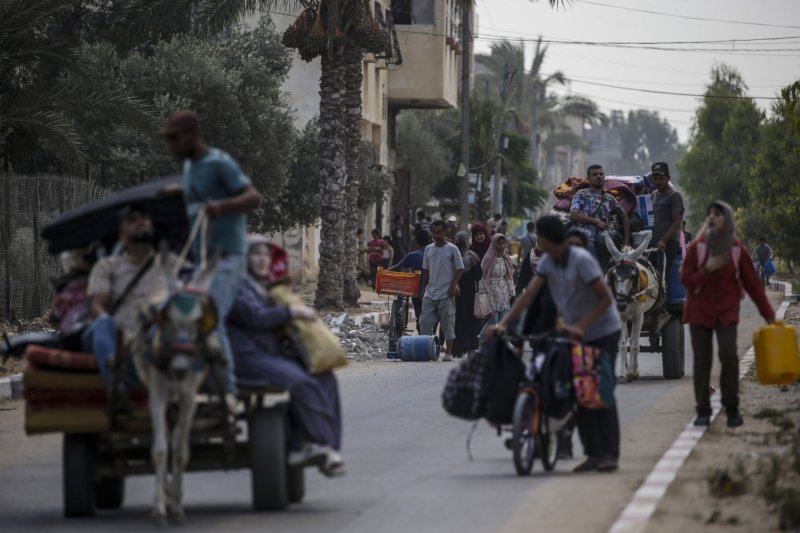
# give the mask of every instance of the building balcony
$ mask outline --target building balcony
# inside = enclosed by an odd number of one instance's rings
[[[458,33],[460,21],[456,0],[392,0],[390,13],[402,62],[390,66],[388,72],[388,105],[394,109],[415,108],[449,108],[457,106],[460,65],[462,49]]]

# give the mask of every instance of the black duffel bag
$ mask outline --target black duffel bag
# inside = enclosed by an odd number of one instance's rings
[[[481,350],[487,350],[489,360],[487,380],[488,386],[484,417],[490,422],[497,424],[508,424],[512,422],[514,408],[520,385],[525,376],[525,367],[521,360],[508,346],[502,337],[492,337],[486,341]]]

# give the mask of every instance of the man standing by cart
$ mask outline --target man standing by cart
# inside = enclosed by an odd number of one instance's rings
[[[652,194],[654,218],[651,243],[659,250],[650,255],[650,260],[659,275],[664,271],[663,288],[665,302],[655,317],[655,331],[660,331],[670,318],[666,307],[668,296],[668,284],[672,267],[680,246],[680,232],[684,210],[683,196],[671,185],[668,165],[664,162],[657,162],[651,166],[652,178],[657,190]]]
[[[184,162],[183,193],[189,220],[192,225],[202,211],[209,219],[208,252],[211,257],[217,257],[215,272],[208,290],[217,307],[218,319],[217,334],[227,366],[225,370],[225,385],[227,394],[236,393],[232,353],[225,326],[225,318],[231,309],[235,295],[245,275],[247,244],[247,213],[259,205],[260,197],[258,192],[233,158],[224,151],[207,146],[202,139],[199,121],[196,115],[189,111],[179,111],[170,115],[160,133],[164,138],[171,153]],[[199,243],[195,241],[195,251],[199,250]]]

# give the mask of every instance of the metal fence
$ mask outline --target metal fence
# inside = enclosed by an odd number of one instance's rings
[[[40,236],[42,227],[51,219],[62,213],[103,195],[103,189],[92,182],[72,177],[52,175],[27,175],[0,173],[0,249],[2,256],[0,263],[0,320],[6,321],[16,318],[31,318],[43,315],[49,308],[52,295],[50,279],[60,274],[60,267],[57,259],[48,254],[46,244]]]

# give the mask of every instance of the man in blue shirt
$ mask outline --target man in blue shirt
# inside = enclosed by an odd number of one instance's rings
[[[418,230],[415,236],[417,248],[408,254],[398,263],[389,268],[389,270],[396,270],[401,269],[412,272],[418,271],[422,271],[423,260],[425,247],[429,244],[430,240],[428,231],[424,230]],[[420,319],[422,307],[422,297],[412,297],[412,303],[414,310],[417,323],[417,332],[420,333]],[[424,291],[424,287],[420,286],[420,295]]]
[[[169,151],[184,163],[183,194],[189,221],[193,224],[198,214],[203,210],[211,223],[207,242],[209,256],[217,256],[216,269],[209,288],[209,293],[215,302],[219,318],[217,333],[227,365],[225,379],[226,392],[235,393],[235,385],[232,352],[225,328],[225,318],[231,309],[235,295],[245,275],[246,263],[246,253],[247,213],[259,205],[260,197],[249,177],[244,174],[234,159],[224,151],[209,147],[203,141],[197,116],[189,111],[179,111],[170,115],[160,133],[165,139]],[[194,250],[200,249],[197,242]]]

